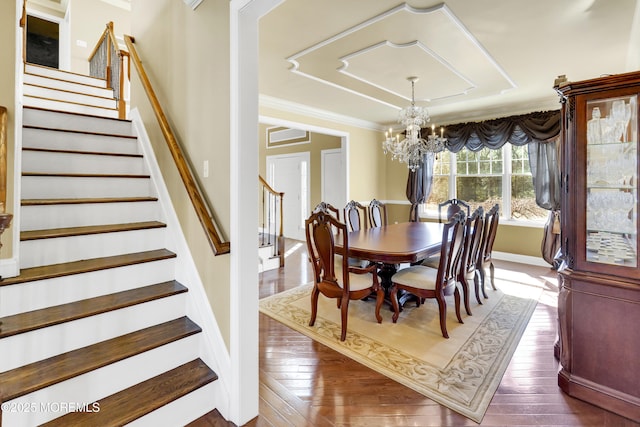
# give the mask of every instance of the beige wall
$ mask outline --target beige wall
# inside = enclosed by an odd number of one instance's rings
[[[206,0],[194,11],[182,1],[170,0],[135,0],[131,17],[132,27],[131,31],[136,40],[136,47],[172,127],[196,171],[203,189],[215,210],[214,214],[224,236],[228,239],[230,222],[230,169],[229,124],[230,120],[229,75],[229,0]],[[224,339],[229,349],[230,337],[230,255],[214,256],[206,240],[148,103],[136,75],[132,71],[132,107],[138,107],[144,120],[166,183]],[[203,160],[209,160],[209,178],[202,177]],[[246,171],[255,176],[257,171]]]
[[[13,178],[14,172],[15,134],[14,130],[15,124],[15,70],[16,64],[15,60],[16,54],[16,5],[14,0],[4,0],[0,4],[0,106],[6,107],[8,111],[7,132],[7,203],[6,213],[17,214],[13,212],[14,194],[14,182]],[[9,230],[4,231],[1,238],[2,248],[0,252],[0,259],[12,258],[12,234],[17,232],[12,225]]]
[[[318,133],[310,132],[310,143],[306,144],[300,144],[271,148],[266,148],[266,131],[271,126],[260,124],[259,129],[259,172],[262,177],[267,179],[266,172],[266,157],[270,156],[306,152],[310,152],[310,207],[312,208],[322,201],[321,198],[321,151],[329,149],[338,149],[342,146],[340,137]],[[276,187],[274,190],[279,191]]]
[[[128,11],[108,4],[100,0],[75,0],[70,2],[70,37],[71,71],[79,73],[88,74],[89,70],[88,59],[105,29],[108,22],[114,22],[114,32],[116,37],[120,37],[124,34],[131,34],[131,15]],[[81,41],[86,42],[87,47],[78,46],[77,41]]]
[[[543,235],[543,228],[539,227],[527,227],[508,224],[499,224],[494,243],[493,251],[533,257],[542,258],[541,251],[541,246]],[[437,219],[428,219],[424,221],[437,221]]]

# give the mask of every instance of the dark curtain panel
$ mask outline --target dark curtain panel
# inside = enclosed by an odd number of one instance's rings
[[[420,167],[414,171],[409,170],[406,192],[406,196],[411,203],[411,207],[409,221],[414,222],[419,221],[418,209],[420,204],[425,203],[431,193],[431,189],[433,178],[433,169],[435,157],[433,153],[430,153],[423,156],[423,161]]]
[[[532,141],[549,141],[558,135],[560,131],[560,110],[556,111],[537,112],[524,115],[514,116],[480,122],[463,123],[445,126],[445,135],[447,139],[447,149],[453,152],[458,152],[465,147],[471,151],[479,151],[484,148],[498,149],[508,142],[518,146],[524,145]]]
[[[560,233],[560,205],[561,201],[560,178],[560,162],[561,156],[559,136],[548,142],[534,141],[528,144],[529,159],[536,196],[536,203],[541,207],[550,211],[545,225],[541,249],[543,259],[557,269],[556,255],[561,246]]]
[[[559,138],[557,137],[548,142],[544,142],[536,140],[530,142],[528,146],[529,160],[536,196],[536,203],[541,207],[548,210],[556,210],[560,208],[560,184],[559,155],[558,151],[559,143]]]

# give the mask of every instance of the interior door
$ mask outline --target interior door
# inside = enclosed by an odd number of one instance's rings
[[[275,191],[284,192],[283,205],[283,230],[285,237],[300,240],[305,240],[304,229],[304,222],[309,214],[309,201],[310,185],[309,174],[310,152],[303,152],[273,156],[267,156],[267,181]],[[277,215],[270,215],[275,220]]]
[[[321,150],[321,164],[322,172],[321,197],[322,201],[329,203],[342,211],[347,202],[345,169],[343,165],[343,153],[342,149]]]

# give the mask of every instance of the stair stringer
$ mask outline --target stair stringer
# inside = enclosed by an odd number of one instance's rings
[[[20,272],[19,262],[20,256],[20,240],[21,220],[20,216],[21,200],[22,154],[23,107],[22,103],[23,81],[23,75],[24,67],[21,61],[16,61],[16,67],[15,98],[13,124],[14,139],[13,154],[13,203],[6,206],[7,213],[12,213],[14,216],[11,223],[10,228],[6,229],[2,235],[2,241],[5,242],[10,239],[12,242],[12,257],[0,259],[0,277],[6,278],[19,276]],[[6,192],[9,193],[8,187]]]
[[[186,314],[202,328],[199,353],[203,361],[218,374],[218,379],[208,386],[215,392],[213,405],[225,419],[229,419],[230,399],[232,387],[230,375],[231,369],[231,361],[229,351],[224,341],[216,319],[211,307],[208,303],[209,299],[191,253],[166,186],[147,132],[138,110],[134,108],[129,112],[134,132],[138,138],[140,148],[157,195],[159,204],[167,226],[167,248],[175,253],[180,261],[175,264],[175,278],[182,283],[188,283],[189,292],[187,294]]]

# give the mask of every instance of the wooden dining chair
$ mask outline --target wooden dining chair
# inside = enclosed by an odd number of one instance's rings
[[[358,202],[352,200],[348,202],[344,209],[344,216],[345,222],[349,231],[357,231],[363,228],[368,228],[367,221],[367,208],[363,205]]]
[[[345,258],[349,250],[349,242],[346,224],[340,222],[332,215],[328,209],[317,209],[305,222],[305,231],[308,253],[314,272],[314,285],[311,295],[311,318],[308,326],[314,326],[317,314],[318,299],[320,294],[337,300],[337,305],[341,312],[341,342],[346,339],[349,300],[362,300],[372,294],[376,294],[375,316],[378,323],[382,321],[380,309],[384,300],[384,290],[378,281],[377,266],[374,264],[364,268],[350,266]],[[342,236],[342,253],[336,253],[334,237],[334,229],[338,229]]]
[[[469,204],[462,200],[454,198],[438,204],[438,215],[440,223],[447,222],[450,220],[453,215],[462,210],[464,211],[467,217],[470,216],[470,208]],[[443,216],[443,211],[447,210],[446,211],[446,216]]]
[[[484,208],[478,207],[466,221],[465,226],[462,258],[459,264],[458,279],[462,286],[464,306],[468,315],[472,315],[469,302],[469,284],[473,281],[477,303],[482,304],[480,296],[480,274],[477,266],[481,250],[481,243],[484,220]]]
[[[368,206],[368,214],[370,227],[374,228],[384,226],[388,224],[387,208],[385,204],[375,199],[373,199]]]
[[[488,298],[485,285],[486,269],[488,267],[490,271],[490,277],[492,288],[496,291],[495,280],[495,269],[492,260],[492,250],[498,228],[499,218],[499,205],[495,204],[485,215],[481,245],[481,252],[478,261],[478,269],[480,274],[482,291],[484,298]]]
[[[465,216],[464,212],[459,212],[453,216],[451,220],[444,225],[439,265],[437,269],[432,268],[422,265],[415,265],[397,272],[391,277],[392,285],[389,292],[394,312],[392,319],[395,324],[399,316],[400,308],[398,302],[397,294],[401,290],[411,293],[417,297],[419,306],[421,300],[427,298],[435,298],[438,304],[441,330],[443,337],[449,338],[446,325],[446,313],[447,309],[445,296],[454,295],[456,315],[459,322],[463,323],[460,313],[460,292],[458,286],[458,263],[461,259],[464,240],[464,228]]]

